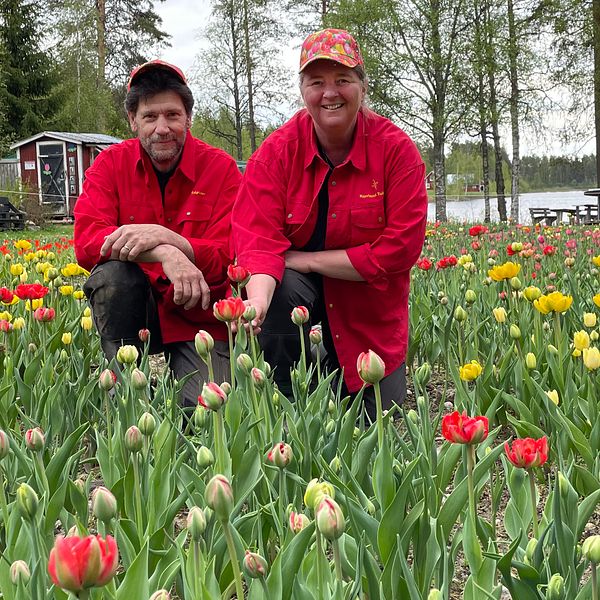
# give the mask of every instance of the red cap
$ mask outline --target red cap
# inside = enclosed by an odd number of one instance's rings
[[[142,73],[156,68],[170,71],[174,74],[186,85],[187,85],[186,77],[181,69],[171,64],[159,59],[155,59],[138,66],[131,72],[127,85],[127,91],[128,93],[134,80],[137,77]]]

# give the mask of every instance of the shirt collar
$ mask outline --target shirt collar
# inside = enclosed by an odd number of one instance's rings
[[[364,170],[366,167],[366,143],[367,129],[363,110],[358,111],[355,133],[352,147],[345,162],[351,162],[354,167],[359,170]],[[310,129],[308,136],[309,141],[308,150],[306,154],[304,168],[307,169],[319,155],[316,133],[311,117],[306,112],[307,118],[307,122]]]

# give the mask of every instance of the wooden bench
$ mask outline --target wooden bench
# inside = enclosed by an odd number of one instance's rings
[[[0,196],[0,229],[16,229],[20,230],[25,228],[25,213],[16,208],[10,201],[8,197]]]
[[[557,215],[548,208],[536,207],[529,208],[531,220],[534,225],[543,222],[550,226],[556,219]]]

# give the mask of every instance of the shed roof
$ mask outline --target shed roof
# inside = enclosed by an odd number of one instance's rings
[[[67,142],[79,144],[100,145],[105,146],[121,142],[121,139],[113,136],[97,133],[80,133],[66,132],[44,131],[28,138],[17,142],[11,145],[11,149],[17,148],[43,137],[48,137]]]

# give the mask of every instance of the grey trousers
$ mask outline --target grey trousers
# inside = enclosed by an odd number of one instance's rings
[[[134,345],[142,352],[143,345],[138,336],[139,329],[147,328],[151,333],[150,354],[163,352],[175,377],[179,380],[189,373],[196,372],[186,383],[182,391],[184,406],[195,406],[203,383],[208,381],[208,370],[205,364],[196,353],[193,340],[166,344],[161,341],[160,326],[156,302],[149,282],[141,268],[134,262],[110,261],[95,266],[83,288],[91,306],[94,322],[100,336],[103,350],[108,362],[114,358],[121,345]],[[221,383],[230,379],[228,342],[216,340],[212,355],[212,360],[216,383]]]

